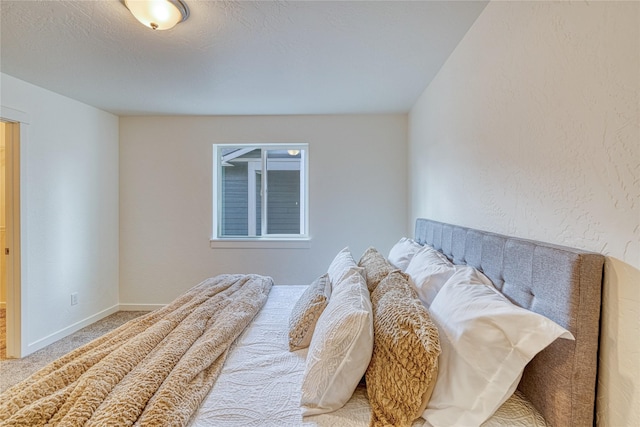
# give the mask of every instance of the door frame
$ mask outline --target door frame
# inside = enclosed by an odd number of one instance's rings
[[[2,247],[2,256],[7,256],[7,283],[6,332],[7,341],[6,346],[6,357],[11,358],[19,358],[26,354],[25,341],[23,337],[23,327],[26,323],[23,318],[25,300],[22,290],[22,283],[23,273],[22,264],[23,254],[21,240],[24,231],[21,219],[22,205],[21,194],[24,189],[21,178],[23,171],[20,153],[26,139],[29,120],[27,113],[0,105],[0,121],[11,124],[8,128],[7,133],[11,132],[10,137],[6,139],[5,154],[5,167],[6,185],[5,198],[11,202],[6,204],[6,245],[9,250],[9,254],[5,255]]]

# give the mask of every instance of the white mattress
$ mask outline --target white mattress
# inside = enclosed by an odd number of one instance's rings
[[[299,405],[302,376],[305,366],[306,349],[295,352],[288,351],[288,320],[291,308],[307,286],[274,286],[264,307],[232,347],[222,372],[216,383],[191,422],[192,427],[271,426],[275,427],[294,426],[318,426],[369,427],[370,410],[364,387],[359,386],[349,402],[342,408],[332,413],[302,418]],[[544,420],[530,404],[520,396],[514,395],[500,409],[495,415],[483,425],[487,427],[514,426],[545,426]],[[423,426],[426,422],[420,417],[412,426]]]

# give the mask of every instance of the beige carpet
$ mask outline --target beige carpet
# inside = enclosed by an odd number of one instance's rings
[[[54,360],[118,327],[130,320],[148,312],[137,311],[139,312],[120,312],[113,314],[62,339],[22,359],[8,359],[0,360],[0,393],[19,382]],[[4,316],[1,323],[4,331]],[[1,353],[4,357],[4,346]]]

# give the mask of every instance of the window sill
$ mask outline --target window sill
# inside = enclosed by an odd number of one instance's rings
[[[245,238],[224,238],[220,239],[210,239],[210,248],[215,249],[306,249],[310,248],[311,238],[257,238],[253,239]]]

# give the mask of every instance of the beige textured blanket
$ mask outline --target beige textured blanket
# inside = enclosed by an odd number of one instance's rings
[[[222,275],[207,280],[191,289],[164,308],[128,322],[117,329],[53,362],[24,381],[7,390],[0,397],[0,426],[108,426],[177,426],[186,425],[211,388],[220,372],[230,346],[264,304],[273,283],[272,278],[256,275]]]

